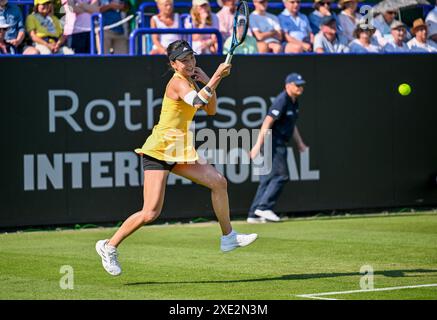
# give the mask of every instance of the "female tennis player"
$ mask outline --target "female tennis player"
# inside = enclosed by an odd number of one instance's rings
[[[167,86],[163,100],[159,122],[153,129],[152,133],[142,147],[134,151],[141,155],[144,173],[144,187],[143,191],[144,201],[142,210],[130,216],[109,240],[101,240],[96,243],[97,253],[101,256],[104,269],[110,274],[114,276],[121,274],[121,269],[117,256],[117,248],[122,241],[143,225],[152,222],[160,215],[163,204],[167,178],[170,172],[182,176],[211,189],[212,204],[223,234],[221,238],[221,250],[225,252],[248,245],[257,239],[257,234],[239,234],[233,230],[230,222],[229,205],[227,190],[227,181],[212,165],[200,163],[198,155],[191,142],[188,129],[197,109],[204,109],[208,115],[214,115],[216,111],[216,89],[222,79],[230,74],[231,64],[221,63],[210,79],[196,64],[193,50],[185,40],[178,40],[168,45],[167,54],[174,74]],[[195,81],[202,83],[204,86],[200,91]]]

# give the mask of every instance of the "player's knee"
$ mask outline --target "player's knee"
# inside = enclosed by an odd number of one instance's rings
[[[216,178],[214,180],[211,189],[218,190],[226,190],[227,188],[227,180],[223,175],[219,174],[218,174]]]
[[[160,214],[160,210],[156,210],[144,209],[143,208],[141,216],[143,220],[143,223],[146,224],[153,222],[156,218],[157,219]]]

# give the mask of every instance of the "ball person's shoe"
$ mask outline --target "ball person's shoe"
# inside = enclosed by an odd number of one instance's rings
[[[278,216],[271,210],[255,210],[254,214],[259,217],[265,218],[266,220],[274,222],[277,222],[281,220],[279,216]]]
[[[101,240],[97,242],[95,247],[97,252],[102,260],[102,264],[104,268],[110,275],[115,276],[120,275],[122,271],[117,258],[118,257],[118,253],[116,248],[108,245],[108,239],[104,240]]]
[[[266,219],[262,217],[248,217],[246,221],[248,222],[246,223],[251,223],[255,224],[260,223],[266,223]]]
[[[239,247],[243,247],[248,245],[255,241],[259,235],[255,234],[240,234],[234,231],[232,231],[229,235],[223,236],[221,238],[221,250],[224,252],[228,252],[233,250]]]

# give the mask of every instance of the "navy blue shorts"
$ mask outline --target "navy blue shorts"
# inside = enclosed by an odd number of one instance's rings
[[[142,161],[143,171],[150,170],[165,170],[172,171],[172,170],[176,164],[175,162],[170,163],[165,161],[159,160],[150,156],[143,154],[142,157]]]

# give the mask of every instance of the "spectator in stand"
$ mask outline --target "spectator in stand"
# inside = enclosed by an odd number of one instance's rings
[[[58,18],[53,13],[53,6],[51,0],[35,0],[34,12],[26,17],[26,29],[30,36],[37,53],[46,55],[53,54],[74,54],[73,50],[64,45],[67,39],[63,32],[62,26]]]
[[[280,25],[278,18],[274,15],[267,12],[268,0],[253,0],[253,2],[255,9],[250,15],[250,26],[252,34],[255,36],[257,43],[259,53],[279,53],[282,51],[282,47],[281,43],[282,39],[282,33]]]
[[[314,45],[314,52],[319,53],[345,53],[349,52],[348,42],[343,36],[338,34],[337,29],[337,23],[335,17],[331,16],[325,16],[320,23],[320,29],[319,33],[315,36]]]
[[[25,29],[22,15],[21,11],[17,5],[8,3],[8,0],[0,0],[0,17],[4,17],[4,22],[9,26],[6,32],[3,36],[5,41],[8,45],[8,47],[12,46],[11,50],[12,50],[16,53],[22,53],[24,45],[23,41],[25,37]]]
[[[235,49],[234,54],[254,54],[258,53],[258,50],[257,41],[252,35],[248,34],[247,34],[245,39],[244,42]],[[223,53],[223,54],[227,54],[229,51],[230,47],[232,43],[232,36],[228,37],[224,44]],[[238,38],[240,34],[244,31],[243,26],[239,26],[237,29],[238,34],[237,37]]]
[[[104,53],[107,54],[111,53],[118,54],[128,54],[128,40],[124,33],[123,25],[119,25],[108,30],[104,30]],[[125,0],[100,0],[100,11],[103,17],[103,26],[110,26],[119,22],[122,20],[122,15],[121,11],[128,9]],[[99,44],[97,47],[100,48]]]
[[[2,16],[0,16],[0,56],[2,55],[13,54],[11,55],[16,54],[16,51],[14,46],[9,43],[5,41],[5,36],[8,31],[9,31],[10,27],[10,25],[6,23],[6,19]]]
[[[91,14],[99,11],[98,0],[61,0],[65,10],[65,16],[64,35],[70,38],[70,46],[74,51],[76,53],[90,53],[90,40],[91,18]]]
[[[358,2],[363,0],[340,0],[338,5],[342,10],[338,17],[339,28],[341,29],[342,33],[347,39],[349,41],[354,41],[354,32],[358,23],[362,18],[361,14],[357,13]]]
[[[314,11],[310,13],[308,17],[313,34],[317,34],[320,30],[321,23],[323,18],[327,16],[334,16],[335,20],[337,17],[335,13],[331,11],[332,0],[314,0]]]
[[[187,19],[185,23],[185,28],[210,28],[219,29],[219,20],[216,14],[211,11],[211,8],[208,0],[193,0],[192,4],[192,8],[190,12],[191,16],[191,22]],[[216,53],[218,49],[218,42],[216,35],[212,34],[192,34],[192,47],[194,51],[198,54],[207,54]]]
[[[391,24],[395,21],[396,15],[396,11],[390,10],[384,12],[377,16],[373,19],[373,24],[376,29],[375,34],[375,36],[380,46],[383,47],[388,43],[388,41],[393,39],[392,34]]]
[[[427,39],[428,29],[427,25],[422,18],[417,19],[413,22],[413,26],[411,30],[414,38],[410,40],[407,44],[409,48],[412,52],[437,52],[437,47],[432,42]]]
[[[157,4],[159,13],[156,15],[152,16],[150,23],[151,28],[168,29],[179,28],[179,14],[174,12],[174,5],[173,0],[155,0]],[[150,54],[157,54],[166,55],[168,45],[173,42],[181,39],[181,36],[178,34],[156,34],[152,35],[153,47]]]
[[[283,30],[286,41],[285,53],[292,53],[311,52],[314,41],[314,36],[312,32],[308,18],[303,14],[299,12],[301,0],[283,0],[285,7],[282,13],[278,16],[281,28]]]
[[[385,46],[383,47],[384,51],[390,53],[407,52],[410,50],[405,42],[406,36],[406,28],[405,24],[400,21],[396,20],[391,23],[391,31],[392,37],[387,42]]]
[[[437,46],[437,0],[436,1],[436,5],[434,9],[429,12],[426,18],[426,22],[428,26],[428,36],[430,40],[432,40]]]
[[[354,36],[356,39],[349,44],[351,54],[352,53],[379,53],[382,51],[381,47],[376,44],[372,43],[372,37],[375,32],[375,28],[369,28],[365,23],[365,21],[361,21],[357,26],[354,32]]]
[[[428,38],[432,46],[433,46],[437,47],[437,24],[429,24],[428,27]]]
[[[425,19],[427,23],[431,21],[432,22],[437,24],[437,0],[436,0],[434,9],[430,11],[427,15],[426,19]]]
[[[217,13],[217,18],[218,16],[220,26],[219,29],[222,35],[223,39],[227,39],[228,37],[232,35],[233,26],[235,10],[236,10],[236,0],[217,0],[217,4],[223,8],[218,12]]]

